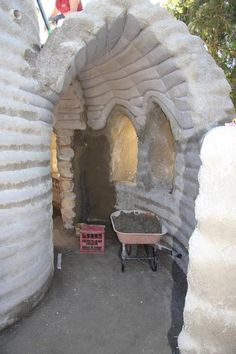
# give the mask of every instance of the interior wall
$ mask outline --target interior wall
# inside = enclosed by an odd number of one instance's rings
[[[84,132],[77,131],[75,135],[74,142],[75,155],[74,160],[74,173],[75,189],[77,197],[77,202],[76,211],[77,215],[76,220],[78,222],[94,221],[98,220],[109,221],[110,213],[114,211],[116,199],[114,184],[111,179],[111,159],[110,142],[106,130],[97,132],[94,132],[89,130]]]

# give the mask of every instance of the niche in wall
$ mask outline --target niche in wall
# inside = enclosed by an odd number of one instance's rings
[[[144,144],[143,148],[146,149],[146,157],[148,162],[148,166],[147,170],[149,174],[149,178],[151,185],[151,187],[162,188],[171,192],[173,188],[174,170],[175,161],[176,155],[176,151],[175,142],[170,123],[168,119],[162,110],[159,105],[152,103],[149,108],[147,115],[147,123],[145,131]]]
[[[128,117],[122,114],[120,114],[111,118],[108,125],[108,134],[110,142],[111,149],[111,181],[116,182],[136,182],[137,162],[138,144],[138,140],[136,132],[134,127],[132,123]]]

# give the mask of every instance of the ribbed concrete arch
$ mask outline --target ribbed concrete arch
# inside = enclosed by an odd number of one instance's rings
[[[132,114],[132,121],[140,137],[147,133],[147,119],[150,103],[157,104],[169,121],[176,145],[175,174],[171,193],[150,182],[150,166],[147,154],[150,142],[148,138],[140,139],[138,157],[137,185],[131,188],[121,184],[116,186],[117,198],[117,207],[128,208],[138,207],[151,210],[160,215],[167,224],[169,233],[174,237],[174,245],[184,256],[180,266],[186,269],[188,241],[195,226],[194,202],[198,191],[198,172],[200,164],[199,152],[202,135],[214,125],[227,119],[233,115],[233,106],[229,96],[230,87],[222,71],[207,52],[201,39],[190,34],[185,24],[175,19],[164,9],[147,1],[132,0],[126,1],[105,0],[91,2],[82,13],[71,14],[66,19],[62,27],[55,30],[40,53],[37,61],[39,77],[42,87],[43,95],[55,103],[66,89],[72,80],[76,78],[81,89],[81,102],[85,102],[88,125],[95,130],[104,128],[111,113],[118,105]],[[130,196],[128,205],[125,197],[128,193]]]
[[[55,101],[64,89],[71,81],[72,77],[78,76],[87,103],[89,124],[96,129],[102,128],[105,124],[108,113],[116,103],[129,107],[136,117],[141,128],[145,123],[145,103],[151,96],[155,97],[167,115],[175,117],[180,128],[191,130],[195,128],[199,131],[209,124],[222,120],[232,112],[232,103],[229,97],[230,87],[226,80],[223,72],[205,50],[203,41],[198,37],[190,35],[185,24],[174,19],[165,9],[150,4],[148,0],[142,1],[120,1],[118,6],[115,0],[92,1],[82,13],[70,14],[61,28],[57,29],[49,39],[39,56],[38,65],[41,81],[44,87],[45,95]]]
[[[138,131],[138,126],[136,126],[136,122],[135,117],[127,108],[118,104],[117,105],[116,104],[108,114],[107,123],[108,125],[109,123],[109,119],[113,119],[116,118],[117,120],[120,115],[124,115],[129,118],[132,124],[133,125],[137,135]]]

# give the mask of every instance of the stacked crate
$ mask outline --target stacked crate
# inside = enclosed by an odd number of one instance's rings
[[[80,251],[81,253],[92,254],[103,254],[104,252],[105,240],[105,225],[95,225],[81,224],[80,233]]]

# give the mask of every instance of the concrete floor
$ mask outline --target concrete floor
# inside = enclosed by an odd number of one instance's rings
[[[3,331],[0,336],[0,354],[142,354],[163,354],[178,353],[176,346],[176,338],[182,326],[182,315],[184,298],[186,287],[185,277],[178,267],[171,263],[168,256],[161,256],[157,272],[152,272],[146,263],[131,263],[127,265],[125,273],[120,272],[120,261],[118,257],[119,245],[113,235],[107,238],[105,255],[83,255],[79,253],[77,240],[69,233],[62,231],[60,220],[56,218],[54,232],[56,249],[55,254],[62,251],[62,270],[55,269],[55,276],[50,289],[43,301],[26,317],[11,327]]]

